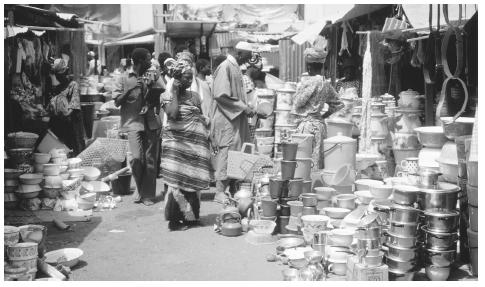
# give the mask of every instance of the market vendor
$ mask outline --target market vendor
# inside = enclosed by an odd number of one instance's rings
[[[234,51],[230,54],[228,54],[226,60],[221,63],[214,73],[213,95],[215,102],[214,107],[211,112],[211,141],[215,154],[215,170],[216,188],[217,190],[214,201],[219,202],[225,202],[227,196],[225,192],[227,187],[232,184],[234,193],[235,191],[234,181],[227,177],[228,154],[229,150],[241,150],[242,144],[250,141],[248,118],[254,115],[254,109],[247,104],[247,96],[244,85],[243,78],[240,66],[248,61],[252,56],[252,52],[249,43],[242,42],[237,44]]]
[[[51,77],[54,95],[51,99],[48,108],[50,115],[50,119],[49,126],[53,133],[71,149],[72,149],[75,156],[85,149],[85,131],[81,109],[79,84],[70,77],[67,63],[63,58],[55,59],[51,67]]]
[[[145,98],[149,85],[144,77],[145,72],[151,67],[151,54],[147,49],[141,48],[136,48],[132,53],[133,71],[122,75],[117,82],[113,94],[115,101],[115,106],[120,107],[121,123],[121,131],[128,133],[128,141],[132,155],[132,158],[130,163],[137,188],[134,197],[135,203],[142,203],[146,205],[153,205],[153,199],[155,196],[157,169],[156,165],[159,146],[158,142],[161,125],[160,119],[153,109],[149,109],[145,114],[141,114],[142,107],[146,105]]]
[[[36,104],[35,100],[39,91],[39,89],[33,86],[28,80],[25,74],[15,74],[12,76],[11,83],[12,87],[10,91],[10,99],[17,103],[17,106],[20,111],[16,116],[20,120],[16,123],[22,131],[30,131],[38,133],[42,132],[34,127],[39,117],[43,116],[46,112],[41,104]],[[24,81],[21,80],[23,75]]]
[[[303,77],[301,82],[298,86],[293,99],[292,115],[294,113],[297,126],[298,133],[313,134],[314,136],[312,160],[314,165],[312,170],[317,171],[323,168],[323,160],[324,156],[323,141],[326,136],[326,128],[324,119],[339,109],[343,107],[338,94],[333,87],[330,82],[326,81],[322,75],[323,66],[327,53],[323,50],[312,48],[308,48],[304,51],[304,55],[308,77]],[[328,111],[322,114],[325,103],[329,106]]]
[[[174,68],[173,83],[168,91],[163,94],[163,106],[168,118],[167,124],[165,128],[165,137],[162,143],[163,156],[161,165],[164,183],[168,185],[165,203],[165,216],[169,223],[170,231],[185,229],[190,225],[199,224],[200,196],[200,191],[209,188],[209,162],[210,158],[208,134],[200,97],[195,91],[188,90],[193,80],[193,72],[191,63],[185,58],[178,58]]]
[[[358,97],[361,97],[361,81],[358,79],[356,71],[357,71],[357,64],[354,58],[345,58],[343,62],[343,78],[339,79],[336,84],[336,90],[339,94],[343,94],[346,89],[353,88],[357,90]]]

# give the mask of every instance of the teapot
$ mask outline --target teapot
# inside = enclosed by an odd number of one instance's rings
[[[220,231],[222,235],[232,237],[241,235],[242,233],[241,215],[239,213],[235,212],[222,212],[216,219],[216,223],[219,231]]]
[[[421,121],[419,117],[419,112],[411,112],[400,110],[401,116],[400,120],[396,123],[396,129],[398,132],[405,133],[414,133],[414,129],[422,126]]]
[[[420,100],[424,99],[424,95],[420,95],[415,91],[409,89],[406,91],[402,91],[399,95],[400,98],[398,102],[400,108],[410,109],[415,110],[421,109],[422,107],[422,101]]]

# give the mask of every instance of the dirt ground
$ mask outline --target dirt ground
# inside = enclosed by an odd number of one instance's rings
[[[257,281],[282,280],[281,270],[289,268],[281,263],[267,262],[265,258],[267,254],[274,253],[276,244],[254,246],[245,240],[245,235],[237,237],[226,237],[213,232],[213,225],[216,215],[221,209],[220,205],[212,202],[213,192],[204,192],[201,207],[201,219],[205,226],[182,231],[170,232],[163,215],[163,201],[149,207],[133,203],[130,196],[123,197],[123,202],[114,210],[94,213],[91,221],[74,223],[70,232],[59,231],[51,224],[45,224],[48,228],[47,250],[70,247],[81,248],[84,252],[80,264],[73,269],[72,280],[78,281],[93,280],[144,280],[168,281],[175,280],[220,281],[232,281],[253,280]],[[470,276],[467,266],[463,265],[460,269],[454,271],[450,279],[459,280],[477,280]],[[416,275],[415,280],[427,280],[422,271]],[[328,280],[344,280],[343,278],[333,277]]]

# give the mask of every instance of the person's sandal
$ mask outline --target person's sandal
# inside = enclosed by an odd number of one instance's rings
[[[148,199],[145,199],[142,201],[145,206],[151,206],[155,204],[152,200]]]
[[[188,229],[188,227],[180,222],[170,221],[168,225],[169,230],[172,231],[183,231]]]

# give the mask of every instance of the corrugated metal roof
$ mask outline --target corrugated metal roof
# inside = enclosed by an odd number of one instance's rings
[[[280,51],[279,54],[279,68],[280,66],[279,74],[279,78],[287,82],[298,82],[301,75],[305,70],[305,63],[303,53],[305,49],[311,46],[310,44],[305,42],[303,45],[298,45],[294,43],[291,39],[279,40]]]

